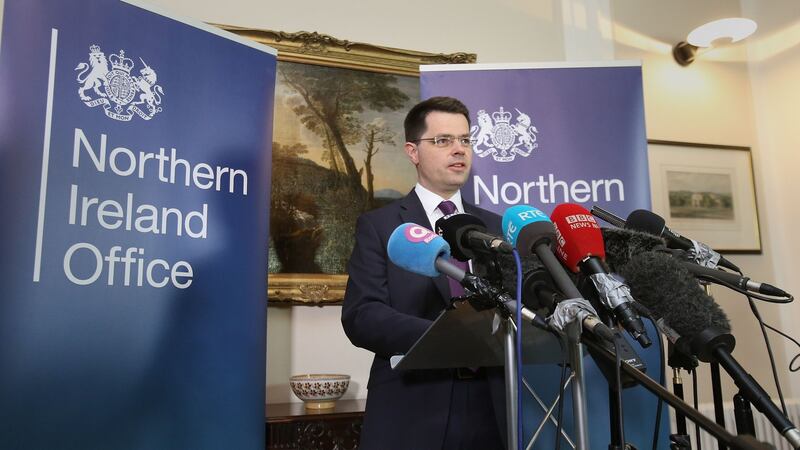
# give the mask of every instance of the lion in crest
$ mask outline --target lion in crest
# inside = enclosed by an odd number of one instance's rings
[[[79,71],[77,81],[83,85],[77,90],[82,101],[88,101],[93,100],[84,93],[91,88],[99,97],[106,97],[106,94],[100,91],[106,81],[106,76],[109,71],[107,60],[104,54],[97,45],[90,46],[89,63],[80,63],[74,70]]]
[[[478,125],[473,125],[471,128],[471,134],[476,140],[476,146],[484,145],[487,146],[491,146],[491,142],[493,126],[492,118],[489,115],[485,110],[479,110],[477,113],[477,117]]]

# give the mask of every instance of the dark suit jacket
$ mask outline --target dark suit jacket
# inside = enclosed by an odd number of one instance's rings
[[[409,272],[393,264],[387,256],[387,241],[397,225],[410,222],[429,227],[427,216],[416,193],[413,189],[407,196],[386,206],[363,214],[357,221],[355,246],[348,264],[349,277],[342,312],[342,321],[345,332],[353,344],[375,353],[369,379],[366,413],[361,439],[361,449],[436,450],[441,448],[448,419],[453,380],[453,370],[429,370],[395,371],[390,368],[389,358],[393,355],[406,353],[445,307],[450,296],[448,281],[444,276],[431,278]],[[495,410],[501,435],[505,436],[505,419],[503,373],[501,368],[488,368],[494,405],[483,405]],[[501,216],[464,203],[465,212],[476,216],[485,222],[489,231],[500,235]]]

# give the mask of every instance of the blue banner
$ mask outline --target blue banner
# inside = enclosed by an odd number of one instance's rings
[[[129,2],[101,0],[6,0],[0,63],[0,195],[2,258],[0,313],[0,449],[78,448],[83,449],[264,449],[266,282],[272,122],[276,52],[202,24],[176,20]]]
[[[475,140],[472,174],[461,193],[467,201],[502,215],[509,207],[520,204],[534,206],[549,214],[558,203],[582,203],[587,209],[596,204],[625,218],[632,210],[650,207],[650,198],[641,68],[638,63],[610,62],[595,65],[539,64],[421,66],[421,97],[450,96],[461,99],[471,111],[471,135]],[[587,357],[585,365],[591,448],[604,450],[610,444],[608,385],[598,367]],[[626,440],[642,448],[650,448],[656,419],[657,400],[641,386],[624,390]],[[552,402],[559,394],[560,368],[553,366],[525,366],[524,375],[546,402]],[[525,445],[534,434],[543,415],[540,405],[525,393],[522,404]],[[656,344],[646,350],[633,342],[632,346],[648,366],[648,374],[657,380],[663,367]],[[556,437],[554,425],[548,423],[533,448],[554,449]],[[661,415],[659,448],[668,448],[669,425],[666,413]],[[565,400],[564,427],[573,438],[570,389]],[[646,323],[649,336],[658,336],[653,326]]]
[[[462,193],[469,202],[501,214],[510,206],[524,204],[535,206],[549,214],[556,205],[566,202],[600,206],[622,214],[638,208],[649,208],[650,201],[641,71],[640,65],[592,66],[540,66],[463,65],[459,66],[421,66],[421,96],[447,95],[461,99],[471,109],[472,134],[476,141],[472,174]]]

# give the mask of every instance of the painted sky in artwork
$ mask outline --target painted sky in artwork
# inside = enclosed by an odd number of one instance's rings
[[[419,91],[418,78],[409,76],[397,76],[397,87],[409,97],[409,101],[398,111],[382,111],[366,110],[359,116],[364,124],[376,121],[385,121],[395,134],[395,145],[380,144],[381,149],[373,158],[373,168],[375,172],[375,191],[391,189],[405,195],[416,181],[416,172],[413,166],[408,160],[403,150],[404,139],[403,134],[403,120],[408,109],[418,101]],[[276,88],[274,123],[274,140],[284,145],[289,145],[300,142],[307,145],[309,152],[301,156],[309,159],[324,167],[330,167],[321,159],[324,151],[322,138],[309,130],[300,122],[290,106],[292,99],[298,96],[293,90],[280,81],[280,76]],[[364,166],[365,146],[363,141],[347,146],[359,170]]]

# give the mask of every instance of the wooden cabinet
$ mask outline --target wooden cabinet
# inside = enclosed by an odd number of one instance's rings
[[[330,410],[316,411],[306,410],[303,403],[267,404],[266,409],[266,449],[271,450],[354,450],[358,447],[366,400],[341,400],[336,402],[335,408]]]

